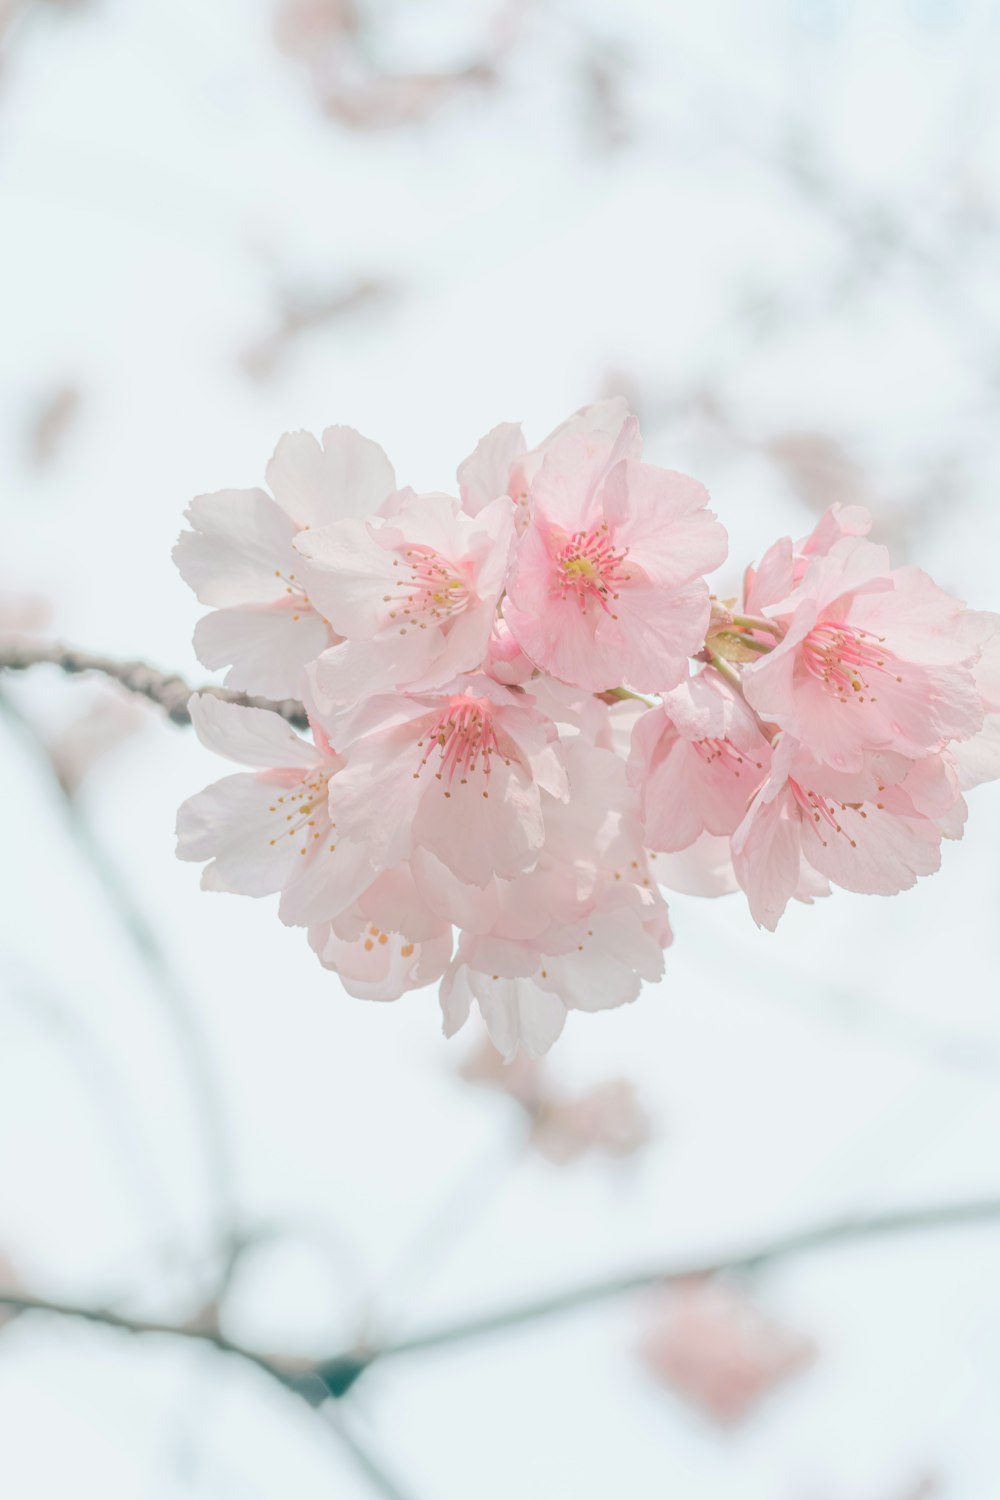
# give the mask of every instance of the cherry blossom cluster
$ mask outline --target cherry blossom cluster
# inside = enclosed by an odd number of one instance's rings
[[[568,1011],[617,1007],[660,978],[671,933],[663,889],[713,896],[743,888],[756,923],[773,930],[790,900],[811,902],[835,884],[860,893],[895,894],[938,867],[942,839],[962,834],[966,789],[1000,774],[1000,616],[969,611],[915,567],[894,568],[860,507],[833,507],[805,540],[780,539],[745,576],[741,598],[717,599],[705,578],[726,561],[727,536],[696,479],[643,462],[638,424],[620,400],[585,407],[532,450],[516,424],[495,427],[457,469],[457,495],[401,489],[382,449],[348,427],[282,437],[267,468],[267,489],[229,490],[195,499],[174,555],[183,577],[210,611],[195,627],[197,656],[239,691],[305,703],[312,734],[300,737],[278,713],[196,695],[190,714],[204,744],[245,768],[186,801],[178,816],[178,854],[205,864],[203,887],[257,896],[280,893],[280,919],[306,929],[313,951],[355,997],[388,1000],[438,980],[446,1035],[461,1028],[475,1003],[503,1056],[542,1054],[561,1032]]]

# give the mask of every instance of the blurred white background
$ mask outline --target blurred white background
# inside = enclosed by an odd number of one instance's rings
[[[204,678],[189,645],[198,608],[169,559],[184,507],[195,492],[256,484],[281,432],[347,422],[384,444],[403,482],[444,489],[480,435],[500,420],[523,420],[532,441],[585,401],[625,393],[642,419],[649,458],[703,478],[732,537],[728,583],[780,533],[803,534],[831,500],[869,503],[882,541],[979,607],[1000,608],[1000,259],[1000,6],[968,0],[763,0],[758,4],[571,0],[285,0],[0,0],[0,477],[5,515],[0,622]],[[546,1072],[565,1095],[616,1077],[633,1082],[653,1132],[642,1151],[558,1165],[529,1143],[517,1104],[457,1076],[478,1039],[443,1042],[433,989],[386,1007],[353,1001],[263,904],[205,894],[171,850],[175,806],[221,772],[191,734],[99,686],[41,671],[0,685],[75,786],[67,801],[31,738],[0,720],[5,878],[0,958],[0,1256],[19,1285],[43,1296],[183,1321],[212,1293],[222,1235],[248,1235],[219,1314],[231,1339],[315,1357],[349,1346],[365,1318],[391,1338],[623,1271],[743,1247],[836,1215],[1000,1194],[1000,792],[985,788],[940,875],[892,902],[846,895],[790,912],[776,937],[755,930],[742,901],[672,901],[676,938],[663,984],[623,1011],[573,1016]],[[728,1431],[655,1379],[636,1354],[653,1305],[635,1297],[447,1349],[377,1363],[337,1410],[393,1482],[368,1477],[330,1426],[251,1368],[205,1348],[29,1314],[0,1330],[0,1494],[43,1500],[74,1490],[106,1500],[401,1495],[417,1500],[607,1500],[995,1500],[1000,1493],[1000,1230],[984,1226],[866,1243],[787,1261],[753,1279],[757,1304],[815,1345],[815,1360]],[[207,1046],[209,1090],[170,1021],[180,999]]]

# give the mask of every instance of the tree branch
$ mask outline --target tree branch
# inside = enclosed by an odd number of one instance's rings
[[[214,1326],[197,1322],[176,1324],[133,1318],[107,1310],[58,1302],[0,1289],[0,1304],[22,1312],[39,1312],[88,1321],[137,1335],[165,1335],[206,1342],[223,1352],[246,1360],[314,1406],[345,1394],[364,1371],[379,1360],[461,1343],[688,1278],[753,1271],[791,1257],[843,1245],[921,1231],[942,1230],[1000,1223],[1000,1197],[921,1207],[833,1221],[794,1232],[751,1250],[655,1266],[589,1283],[492,1313],[443,1325],[408,1338],[368,1348],[348,1350],[320,1362],[253,1351],[224,1337]]]
[[[52,780],[69,835],[103,891],[109,907],[144,968],[163,1015],[172,1032],[193,1105],[205,1155],[208,1200],[219,1221],[224,1244],[231,1240],[235,1218],[235,1151],[218,1084],[216,1067],[197,1012],[169,951],[138,899],[133,885],[119,869],[86,816],[85,810],[64,784],[35,725],[4,692],[0,690],[0,714],[40,757]]]
[[[184,726],[191,722],[187,704],[193,692],[201,692],[238,705],[263,708],[277,713],[297,729],[308,729],[308,720],[302,703],[295,699],[272,700],[238,692],[212,685],[194,687],[178,674],[162,672],[142,661],[122,661],[73,648],[57,642],[43,643],[20,637],[10,637],[0,641],[0,670],[21,671],[43,664],[55,666],[67,674],[96,673],[114,681],[130,692],[146,698],[163,709],[173,723]]]
[[[458,1321],[371,1350],[362,1369],[377,1360],[467,1341],[680,1280],[730,1273],[748,1273],[788,1258],[846,1244],[919,1231],[947,1229],[1000,1222],[1000,1197],[958,1203],[895,1211],[868,1217],[849,1218],[800,1230],[745,1253],[692,1261],[672,1266],[656,1266],[589,1283],[476,1318]],[[343,1384],[344,1365],[349,1356],[343,1356],[318,1367],[317,1374],[325,1380],[327,1370]],[[361,1361],[364,1351],[357,1351],[355,1362]]]

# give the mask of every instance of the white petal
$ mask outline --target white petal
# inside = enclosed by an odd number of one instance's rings
[[[199,659],[208,669],[231,668],[224,679],[227,686],[255,694],[278,699],[301,696],[305,667],[319,656],[330,643],[330,631],[320,616],[306,606],[294,607],[282,603],[275,605],[244,605],[215,611],[202,618],[195,627],[194,644]]]
[[[268,768],[312,767],[321,759],[315,747],[298,735],[280,715],[270,711],[229,703],[210,694],[192,695],[189,705],[192,723],[201,742],[209,749],[237,763],[257,769]]]
[[[380,446],[349,427],[337,426],[324,430],[321,445],[312,434],[299,431],[282,437],[266,470],[268,484],[283,508],[302,526],[322,526],[347,517],[361,517],[372,515],[396,487],[393,468]]]
[[[257,896],[269,895],[281,889],[294,869],[298,854],[298,841],[284,836],[282,816],[273,811],[281,787],[261,776],[243,772],[224,779],[184,802],[177,815],[177,857],[189,861],[212,860],[203,874],[204,888]]]
[[[290,879],[283,892],[279,910],[280,919],[288,925],[307,926],[332,920],[354,903],[375,877],[364,846],[336,836],[336,831],[323,826],[321,839],[317,842],[317,852],[301,859],[302,869]]]
[[[266,603],[285,597],[288,582],[275,574],[294,574],[298,561],[291,542],[298,527],[273,499],[260,490],[227,490],[197,497],[185,514],[193,529],[182,533],[172,554],[182,576],[203,604],[227,606],[253,602]]]
[[[526,444],[519,423],[501,423],[483,437],[472,454],[460,464],[457,473],[463,507],[468,514],[475,515],[497,498],[508,494],[509,477],[512,466],[526,451]]]

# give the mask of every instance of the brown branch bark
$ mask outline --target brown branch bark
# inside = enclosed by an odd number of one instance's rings
[[[143,661],[123,661],[74,648],[58,642],[38,642],[21,636],[0,640],[0,669],[23,671],[37,665],[51,665],[68,674],[95,673],[114,681],[128,691],[143,697],[161,707],[173,723],[184,726],[191,723],[188,703],[193,692],[201,692],[240,705],[267,709],[277,713],[296,728],[308,729],[308,720],[302,703],[295,699],[273,700],[237,692],[213,685],[193,686],[177,673],[165,673]]]

